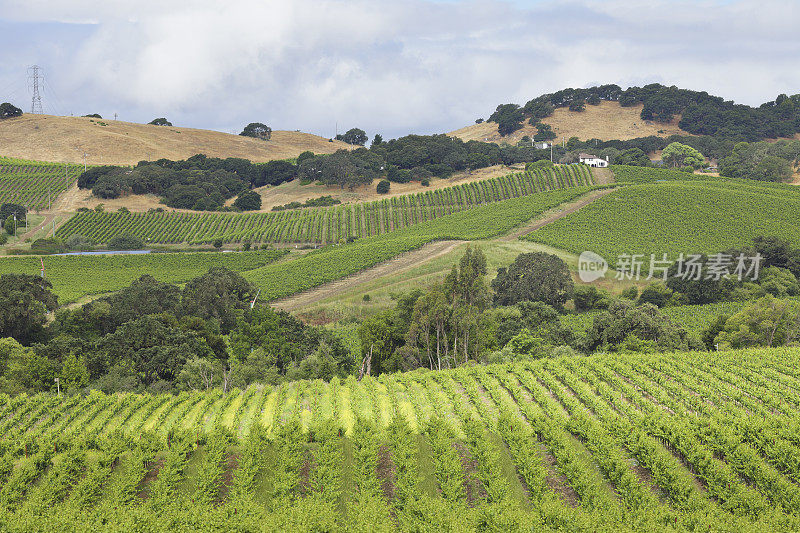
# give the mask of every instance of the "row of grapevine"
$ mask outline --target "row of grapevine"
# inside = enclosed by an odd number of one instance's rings
[[[84,169],[83,165],[62,164],[24,161],[0,157],[0,203],[13,203],[26,206],[32,210],[38,210],[49,209],[59,195],[73,185]]]
[[[459,530],[522,530],[537,526],[553,529],[663,531],[793,531],[800,527],[800,493],[797,466],[800,455],[800,369],[793,348],[706,354],[596,355],[373,377],[293,382],[232,392],[185,392],[173,397],[124,394],[0,396],[0,530],[60,529],[79,523],[91,529],[129,530],[146,519],[150,530]]]
[[[299,242],[328,243],[341,242],[348,239],[380,235],[480,205],[551,190],[592,185],[594,181],[588,168],[582,165],[570,165],[510,175],[366,203],[252,214],[179,213],[167,212],[133,213],[108,213],[86,212],[76,214],[56,232],[61,239],[77,233],[99,242],[105,242],[116,235],[133,235],[152,243],[210,243],[218,239],[228,242]]]

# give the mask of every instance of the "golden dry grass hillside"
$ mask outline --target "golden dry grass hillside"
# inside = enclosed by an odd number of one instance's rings
[[[609,140],[615,139],[624,140],[649,136],[657,136],[666,137],[674,134],[689,135],[678,127],[679,117],[667,124],[641,120],[640,115],[643,105],[623,107],[616,102],[603,101],[597,106],[587,105],[584,112],[573,112],[564,107],[556,109],[552,116],[546,118],[541,121],[550,124],[557,136],[557,141],[567,140],[574,136],[582,140],[592,139]],[[522,129],[504,137],[498,133],[496,123],[485,122],[468,126],[449,133],[466,141],[473,140],[488,142],[506,142],[510,144],[516,143],[525,135],[532,137],[536,132],[536,128],[525,121]]]
[[[180,160],[199,153],[215,157],[241,157],[257,162],[294,157],[307,150],[317,153],[329,153],[351,146],[339,141],[330,142],[322,137],[304,132],[274,131],[270,140],[266,141],[215,131],[189,128],[157,126],[102,119],[25,114],[21,117],[0,121],[0,155],[33,160],[82,163],[86,151],[88,164],[134,164],[142,160],[155,160],[161,158]]]

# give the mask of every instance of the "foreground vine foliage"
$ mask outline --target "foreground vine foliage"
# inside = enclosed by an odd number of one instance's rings
[[[322,382],[289,382],[276,387],[254,385],[243,391],[189,392],[174,396],[93,393],[66,397],[47,394],[0,398],[0,528],[4,531],[184,531],[325,531],[558,530],[583,531],[792,531],[800,528],[800,437],[800,369],[795,348],[723,352],[573,357],[454,369]]]

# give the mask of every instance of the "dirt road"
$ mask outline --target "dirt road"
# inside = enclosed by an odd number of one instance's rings
[[[575,212],[602,197],[612,192],[617,189],[602,189],[593,191],[579,199],[557,207],[544,214],[544,216],[531,221],[524,225],[517,228],[510,233],[500,238],[499,240],[506,241],[511,241],[538,229],[570,214]]]
[[[273,307],[287,311],[293,311],[310,305],[318,301],[347,292],[355,286],[362,284],[386,275],[401,273],[419,265],[448,253],[463,241],[437,241],[428,244],[416,250],[402,254],[390,260],[371,268],[352,275],[288,297],[272,302]]]

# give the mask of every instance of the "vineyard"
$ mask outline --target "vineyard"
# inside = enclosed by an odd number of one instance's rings
[[[710,176],[677,170],[663,168],[619,165],[612,165],[610,167],[614,174],[616,183],[648,183],[660,181],[679,181],[702,180],[711,180],[716,179]]]
[[[546,244],[578,254],[586,250],[596,252],[615,266],[619,255],[643,254],[647,266],[651,253],[660,259],[665,252],[674,261],[680,253],[714,253],[733,247],[750,245],[754,236],[767,235],[783,237],[796,245],[800,244],[800,230],[796,223],[796,214],[800,212],[800,189],[738,180],[723,181],[669,182],[626,186],[574,213],[527,235],[525,239]]]
[[[383,375],[378,378],[292,382],[276,386],[254,385],[242,391],[184,392],[178,395],[101,394],[0,397],[0,528],[4,531],[226,530],[231,531],[485,531],[560,530],[585,531],[796,531],[800,526],[800,370],[795,349],[774,349],[713,354],[603,355],[474,367],[447,371]]]
[[[106,213],[88,212],[78,213],[57,230],[57,236],[65,239],[74,234],[79,234],[99,242],[106,242],[115,235],[129,234],[151,243],[178,243],[205,244],[220,239],[226,242],[319,243],[335,243],[349,239],[377,236],[452,214],[476,206],[553,190],[590,185],[594,182],[590,171],[584,165],[570,165],[509,175],[411,195],[394,197],[373,202],[252,214],[183,213],[161,212],[135,213]]]
[[[402,229],[388,234],[358,240],[353,243],[329,246],[285,263],[266,266],[246,272],[244,277],[262,289],[262,298],[270,300],[290,295],[355,273],[436,240],[481,240],[501,235],[554,207],[561,205],[587,193],[591,189],[587,187],[578,187],[540,193],[481,206]]]
[[[46,277],[53,285],[52,291],[58,296],[60,304],[70,303],[83,296],[120,290],[144,274],[152,275],[162,282],[181,283],[203,274],[211,267],[218,266],[241,272],[263,267],[286,254],[285,250],[258,251],[229,253],[206,252],[202,253],[157,253],[130,255],[54,256],[43,258]],[[0,274],[17,273],[39,275],[41,267],[40,258],[33,256],[0,258]]]
[[[84,169],[83,165],[69,165],[54,163],[38,162],[0,157],[0,203],[13,203],[25,206],[32,210],[38,210],[49,209],[53,201],[63,192],[73,185]]]

